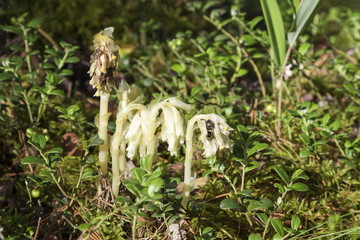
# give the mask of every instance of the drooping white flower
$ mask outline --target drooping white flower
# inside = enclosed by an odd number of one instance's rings
[[[199,138],[203,144],[204,151],[203,154],[204,157],[210,157],[215,155],[217,151],[226,148],[231,148],[231,144],[229,138],[230,131],[234,130],[228,125],[223,117],[216,114],[206,114],[203,118],[198,120],[197,123],[201,133]]]
[[[284,73],[284,79],[287,80],[293,75],[292,70],[291,72],[291,67],[294,65],[290,64],[287,64],[289,65],[286,65]]]
[[[128,158],[133,159],[136,154],[137,150],[139,153],[140,157],[145,157],[146,155],[146,132],[148,128],[147,125],[146,121],[148,115],[147,110],[142,110],[138,112],[137,112],[133,118],[132,118],[130,123],[125,131],[125,140],[128,144],[128,147],[126,149]]]
[[[176,155],[180,144],[184,144],[185,134],[185,126],[184,122],[183,117],[179,111],[178,108],[188,111],[190,110],[190,105],[186,104],[175,98],[170,98],[158,104],[158,108],[162,108],[162,113],[160,116],[161,130],[159,135],[159,139],[164,142],[168,143],[168,150],[171,155]]]

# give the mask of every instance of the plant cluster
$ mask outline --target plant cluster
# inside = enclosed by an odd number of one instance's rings
[[[148,13],[149,19],[134,32],[121,28],[121,39],[129,45],[123,45],[113,28],[106,28],[94,37],[92,57],[84,57],[85,50],[65,42],[58,42],[41,28],[42,20],[24,15],[12,19],[8,25],[1,26],[2,34],[8,40],[1,50],[0,74],[0,239],[303,239],[358,239],[360,235],[359,188],[360,131],[359,58],[359,10],[332,7],[327,11],[316,11],[323,6],[319,1],[283,1],[269,0],[250,5],[247,1],[195,1],[176,1],[172,3],[137,1],[123,5],[123,9],[132,9],[142,3],[140,10]],[[74,70],[88,61],[86,78],[95,88],[95,98],[86,96],[74,74]],[[165,22],[158,17],[164,12],[180,26],[160,34]],[[136,15],[114,19],[114,23],[134,20]],[[92,34],[92,30],[82,28],[81,33]],[[182,25],[181,14],[185,14],[186,24]],[[253,14],[252,8],[262,12]],[[183,7],[178,12],[174,5]]]

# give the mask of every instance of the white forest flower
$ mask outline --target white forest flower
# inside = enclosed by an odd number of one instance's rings
[[[201,142],[202,140],[204,151],[203,156],[207,158],[215,155],[217,151],[226,148],[230,148],[232,147],[228,136],[233,129],[228,125],[223,117],[216,114],[207,114],[201,119],[197,121],[198,126],[201,132],[200,137]]]
[[[286,65],[284,73],[284,79],[287,80],[293,75],[292,70],[291,72],[291,67],[294,65],[290,64],[287,64],[289,65]]]
[[[157,115],[157,111],[162,110],[162,113],[159,118],[159,121],[154,120],[159,124],[161,124],[161,130],[159,135],[159,139],[164,142],[168,143],[168,150],[171,155],[176,155],[178,149],[180,145],[184,143],[185,135],[185,126],[183,118],[181,114],[178,109],[182,109],[186,111],[190,110],[191,106],[173,97],[174,98],[169,98],[157,104],[152,107],[152,115],[155,116]]]
[[[141,110],[135,114],[125,132],[125,139],[128,143],[128,147],[126,149],[128,158],[133,159],[136,154],[137,150],[139,153],[140,157],[145,157],[146,155],[146,144],[147,144],[145,140],[146,132],[148,128],[146,122],[148,118],[148,114],[147,110]]]

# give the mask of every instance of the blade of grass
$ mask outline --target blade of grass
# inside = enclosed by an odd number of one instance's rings
[[[265,20],[268,32],[270,39],[271,50],[272,50],[275,62],[278,68],[282,66],[285,58],[286,46],[285,37],[285,33],[283,21],[279,6],[276,0],[262,0],[260,1]]]
[[[299,35],[307,25],[307,24],[311,18],[320,0],[303,0],[296,15],[296,24],[295,29],[297,29],[293,32],[288,32],[287,37],[290,47],[294,46],[295,42]]]

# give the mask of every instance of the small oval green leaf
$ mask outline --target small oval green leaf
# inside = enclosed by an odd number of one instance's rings
[[[25,157],[21,160],[21,164],[43,164],[44,162],[41,158],[34,156],[29,156]]]
[[[227,198],[223,200],[220,203],[220,208],[224,210],[229,209],[239,209],[240,207],[239,203],[234,199],[231,198]]]

